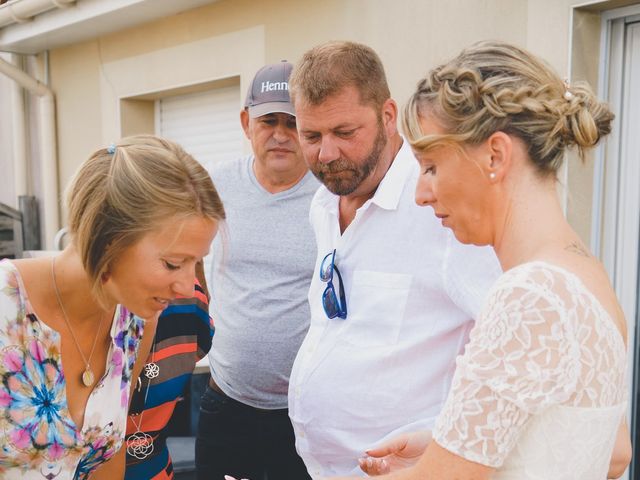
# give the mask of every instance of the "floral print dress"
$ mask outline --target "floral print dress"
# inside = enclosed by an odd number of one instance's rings
[[[68,410],[66,395],[66,383],[61,361],[59,334],[39,320],[32,308],[18,271],[10,261],[4,259],[0,264],[0,479],[85,479],[99,465],[111,457],[121,446],[125,431],[131,373],[144,324],[142,319],[130,313],[122,306],[117,306],[110,333],[112,340],[104,376],[99,380],[88,398],[82,428],[75,426]]]

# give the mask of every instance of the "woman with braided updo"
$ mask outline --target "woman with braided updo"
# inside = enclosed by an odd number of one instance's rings
[[[630,460],[629,436],[623,420],[626,409],[625,367],[627,360],[625,319],[602,264],[591,254],[564,217],[556,189],[557,173],[567,150],[575,146],[581,155],[609,132],[613,116],[606,105],[596,99],[587,85],[564,83],[544,62],[516,46],[497,42],[481,42],[469,48],[422,80],[405,108],[404,130],[422,170],[416,190],[416,203],[433,208],[436,215],[464,243],[493,246],[505,272],[494,286],[457,366],[450,393],[432,433],[410,434],[370,451],[360,464],[369,475],[394,470],[386,479],[509,479],[600,480],[621,475]]]

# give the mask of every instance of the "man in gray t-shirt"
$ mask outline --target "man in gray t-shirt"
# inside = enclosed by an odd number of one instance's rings
[[[202,399],[196,447],[197,479],[221,479],[227,474],[240,478],[279,480],[302,480],[309,477],[302,461],[296,453],[294,436],[287,409],[288,382],[293,361],[307,330],[310,315],[307,297],[316,255],[315,239],[308,219],[310,202],[319,184],[307,168],[300,150],[293,107],[289,99],[288,80],[292,67],[288,62],[264,66],[257,73],[249,89],[245,106],[240,115],[242,127],[252,146],[254,155],[216,165],[211,174],[225,206],[227,221],[214,243],[212,269],[210,273],[211,311],[216,329],[209,357],[212,379]]]

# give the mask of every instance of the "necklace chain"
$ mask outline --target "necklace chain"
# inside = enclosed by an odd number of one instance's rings
[[[93,355],[102,326],[104,318],[104,314],[101,314],[100,322],[88,359],[85,356],[83,352],[72,328],[67,314],[63,304],[57,284],[55,270],[55,263],[56,257],[54,256],[51,261],[51,269],[52,281],[57,301],[63,315],[64,320],[75,344],[75,345],[83,360],[85,365],[85,370],[81,376],[81,380],[84,385],[88,387],[92,386],[95,380],[94,374],[91,369],[90,362]]]
[[[147,399],[149,392],[152,379],[157,377],[158,375],[153,376],[147,376],[148,382],[146,388],[143,402],[142,409],[140,413],[140,419],[138,425],[133,418],[136,415],[130,415],[130,417],[137,429],[137,431],[140,431],[142,424],[142,417],[143,417]],[[156,344],[155,343],[156,339],[157,327],[156,328],[156,332],[154,332],[154,335],[150,357],[152,361],[151,363],[155,363],[153,361],[155,353]],[[142,371],[138,379],[139,381],[142,376]]]
[[[127,453],[132,456],[138,459],[143,460],[153,453],[154,447],[154,442],[153,437],[141,430],[143,417],[152,379],[158,376],[157,374],[153,376],[147,376],[148,380],[145,392],[141,411],[139,415],[139,422],[135,423],[134,416],[130,414],[129,417],[136,428],[135,432],[127,438]],[[153,362],[156,344],[155,345],[156,335],[154,332],[154,337],[152,341],[152,349],[150,357]],[[138,379],[141,383],[142,371]]]

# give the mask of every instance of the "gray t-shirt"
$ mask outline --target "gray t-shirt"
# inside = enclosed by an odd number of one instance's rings
[[[229,396],[245,404],[260,408],[275,409],[286,408],[289,377],[294,359],[308,328],[310,315],[307,296],[316,258],[316,241],[309,222],[309,208],[311,200],[319,184],[310,171],[296,185],[285,191],[272,194],[260,185],[253,171],[253,155],[236,160],[220,163],[210,172],[224,204],[227,218],[213,245],[213,260],[208,282],[212,297],[210,307],[216,330],[209,356],[212,377],[220,388]]]

